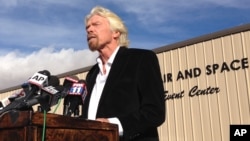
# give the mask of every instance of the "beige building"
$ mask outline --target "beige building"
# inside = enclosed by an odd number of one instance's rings
[[[162,75],[164,83],[166,98],[166,121],[159,129],[160,141],[229,141],[229,128],[231,124],[250,124],[250,71],[249,67],[250,49],[250,24],[247,24],[217,32],[181,42],[154,49],[158,57],[160,63]],[[58,75],[62,83],[65,76],[77,75],[80,79],[84,79],[90,67],[88,67]],[[18,90],[18,87],[14,87],[0,91],[0,99],[4,98]],[[62,114],[63,106],[61,101],[58,110],[54,113]],[[51,111],[54,111],[53,106]]]

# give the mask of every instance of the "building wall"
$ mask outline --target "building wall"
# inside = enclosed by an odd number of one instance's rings
[[[166,94],[166,105],[167,109],[166,114],[166,121],[159,129],[160,136],[162,141],[229,141],[229,130],[230,124],[250,124],[250,82],[249,78],[250,74],[249,66],[250,50],[250,31],[246,31],[206,41],[163,52],[157,54],[160,62],[161,70],[163,75]]]
[[[249,78],[250,74],[249,66],[250,50],[250,24],[224,31],[215,33],[167,46],[160,48],[154,50],[158,57],[164,82],[166,98],[166,120],[164,124],[158,128],[161,141],[229,141],[229,130],[230,124],[250,124],[250,82]],[[85,79],[87,73],[89,68],[58,75],[62,84],[65,76],[77,75],[80,79]],[[11,89],[0,91],[0,100],[19,90],[17,86]],[[55,113],[62,114],[63,108],[63,101],[61,101]],[[53,113],[57,106],[53,106],[50,112]]]

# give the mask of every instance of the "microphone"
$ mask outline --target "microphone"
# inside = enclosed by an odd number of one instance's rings
[[[51,75],[49,79],[48,84],[50,86],[41,87],[38,93],[34,93],[29,99],[24,99],[20,105],[19,109],[26,109],[33,106],[33,105],[40,104],[44,110],[49,111],[50,107],[56,104],[57,104],[58,100],[56,102],[53,98],[54,103],[49,103],[51,102],[51,98],[55,97],[53,96],[58,96],[63,90],[63,86],[59,86],[59,78],[57,76]],[[44,101],[45,99],[50,100],[48,101]]]
[[[87,93],[86,86],[86,82],[84,80],[80,80],[76,83],[73,83],[73,84],[64,100],[64,108],[63,115],[70,116],[73,114],[75,115],[73,116],[79,116],[79,107],[81,104],[82,106]]]
[[[59,79],[55,76],[50,76],[50,75],[49,71],[45,70],[44,71],[40,71],[32,76],[24,86],[22,85],[24,92],[25,97],[20,97],[16,98],[8,105],[2,109],[0,111],[0,115],[5,112],[12,110],[33,110],[32,107],[26,107],[24,103],[36,96],[39,95],[42,87],[47,86],[51,83],[51,84],[55,84],[59,85]]]
[[[22,90],[20,91],[15,93],[10,96],[5,98],[0,101],[0,110],[1,110],[8,105],[17,98],[20,97],[24,97],[25,95],[25,94],[24,90]]]
[[[36,73],[28,80],[29,84],[31,84],[35,85],[39,87],[44,87],[42,86],[48,85],[48,81],[50,77],[50,73],[46,70],[42,71],[40,71]]]
[[[67,93],[68,93],[74,82],[75,83],[79,81],[79,78],[76,76],[68,76],[66,77],[65,78],[63,84],[63,85],[65,89],[64,91]],[[68,111],[68,107],[65,102],[65,99],[68,99],[66,98],[65,97],[64,102],[63,113],[67,113]]]
[[[48,86],[41,89],[41,94],[36,96],[32,99],[28,101],[24,102],[23,107],[30,107],[37,104],[40,104],[41,108],[46,111],[50,111],[50,107],[51,107],[57,104],[59,100],[60,99],[65,97],[66,95],[67,94],[63,92],[64,88],[64,87],[60,85],[55,87],[53,86]]]
[[[0,110],[1,110],[5,107],[11,103],[9,99],[9,97],[7,97],[3,99],[0,101]]]
[[[9,97],[8,98],[10,102],[12,102],[16,99],[21,97],[25,97],[26,95],[25,90],[23,89],[19,91],[20,92],[15,93]]]
[[[25,95],[24,101],[27,101],[29,99],[41,89],[42,87],[47,86],[48,86],[49,81],[51,77],[50,74],[50,72],[46,70],[42,70],[44,71],[40,71],[34,74],[28,81],[28,85],[25,92],[26,92],[26,97]]]
[[[72,84],[78,82],[79,80],[80,79],[76,76],[68,76],[66,77],[65,78],[63,83],[63,87],[64,86],[66,91],[67,91],[71,88]]]

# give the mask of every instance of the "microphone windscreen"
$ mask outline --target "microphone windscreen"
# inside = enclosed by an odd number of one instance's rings
[[[82,79],[81,78],[78,82],[78,83],[82,83],[86,84],[86,81]]]
[[[51,75],[50,80],[49,78],[48,85],[51,86],[58,86],[60,83],[59,78],[57,76]]]
[[[79,78],[77,76],[73,75],[74,76],[70,76],[68,77],[75,80],[79,80]]]
[[[69,88],[73,85],[71,84],[78,82],[79,78],[76,76],[68,76],[66,77],[65,78],[63,84],[64,87],[68,89]]]
[[[45,70],[37,72],[45,75],[49,77],[51,76],[51,74],[48,70]]]

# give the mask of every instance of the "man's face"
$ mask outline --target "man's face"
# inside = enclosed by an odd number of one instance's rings
[[[87,35],[87,39],[90,50],[94,51],[102,48],[109,44],[112,40],[113,33],[111,30],[110,25],[107,19],[98,15],[93,15],[87,22],[86,29]]]

